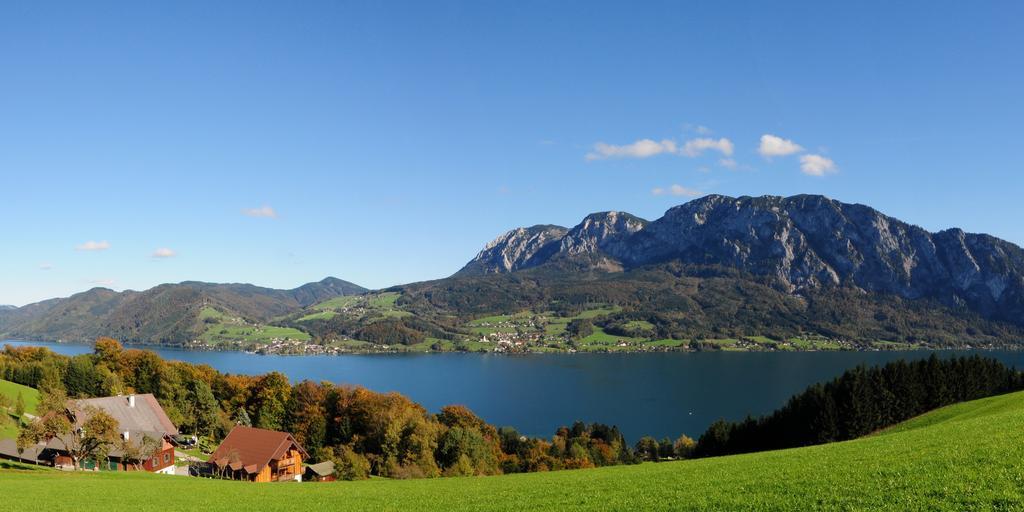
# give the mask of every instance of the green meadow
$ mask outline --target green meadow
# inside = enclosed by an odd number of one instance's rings
[[[20,394],[25,405],[25,412],[31,414],[35,414],[39,399],[39,393],[36,389],[25,386],[4,380],[0,380],[0,395],[9,399],[11,406],[10,410],[4,410],[0,409],[0,413],[5,415],[4,419],[10,418],[9,421],[0,420],[0,439],[17,437],[17,418],[14,417],[14,405],[19,394]]]
[[[11,464],[0,470],[0,492],[6,510],[201,510],[210,511],[261,510],[503,510],[520,512],[524,510],[912,510],[1024,510],[1024,393],[1015,393],[942,408],[869,437],[835,444],[717,458],[532,474],[425,480],[370,480],[361,482],[257,484],[135,473],[66,473]]]
[[[293,328],[259,324],[248,323],[239,318],[232,318],[211,307],[205,307],[200,311],[199,319],[204,328],[198,339],[214,346],[219,343],[232,342],[266,344],[276,340],[290,340],[307,341],[312,338],[306,333]]]

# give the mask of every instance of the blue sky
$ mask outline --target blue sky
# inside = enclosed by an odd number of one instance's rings
[[[1020,2],[418,2],[79,2],[57,3],[31,1],[0,4],[0,213],[4,221],[0,302],[19,305],[100,285],[122,290],[192,279],[290,288],[331,274],[372,288],[441,277],[454,273],[490,239],[515,226],[550,222],[570,226],[593,211],[624,210],[650,219],[702,192],[741,195],[817,193],[867,205],[932,230],[956,226],[1024,243],[1021,137],[1024,31],[1018,30],[1024,7]]]

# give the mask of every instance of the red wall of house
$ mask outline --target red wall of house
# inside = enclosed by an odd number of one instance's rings
[[[157,471],[173,465],[175,462],[174,451],[173,447],[166,443],[164,443],[164,449],[157,453],[143,464],[144,470],[152,472]]]

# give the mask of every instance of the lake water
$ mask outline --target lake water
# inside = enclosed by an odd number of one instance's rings
[[[618,425],[631,443],[645,435],[677,437],[681,432],[696,437],[717,418],[736,419],[770,412],[810,384],[834,377],[859,364],[882,364],[891,360],[927,358],[932,352],[720,352],[628,354],[553,354],[513,356],[493,354],[437,354],[314,356],[266,356],[236,352],[207,352],[154,348],[165,359],[207,364],[225,373],[256,374],[279,370],[293,381],[305,379],[361,385],[378,392],[398,391],[434,411],[447,404],[464,404],[492,424],[515,426],[524,434],[549,438],[559,426],[578,420]],[[45,346],[56,352],[71,355],[91,352],[91,346],[37,342],[2,342],[7,344]],[[977,352],[1020,368],[1024,366],[1024,351],[984,351]],[[976,353],[943,351],[940,355]]]

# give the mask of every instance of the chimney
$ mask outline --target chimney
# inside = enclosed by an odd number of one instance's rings
[[[128,406],[130,407],[134,407],[135,405],[135,395],[128,395],[127,400],[128,398]]]
[[[130,431],[127,430],[123,432],[123,439],[124,441],[128,441],[130,436]]]

